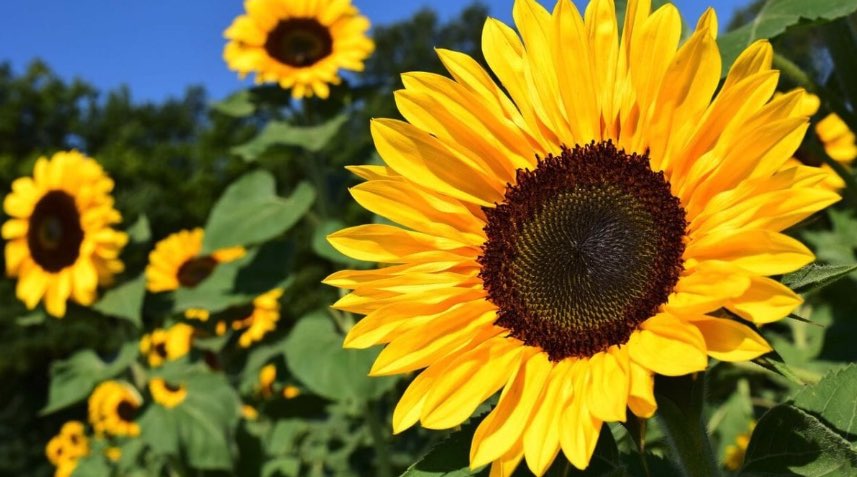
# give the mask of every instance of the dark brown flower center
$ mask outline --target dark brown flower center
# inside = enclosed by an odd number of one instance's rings
[[[271,57],[287,65],[298,68],[311,66],[332,53],[333,45],[333,38],[328,28],[313,18],[290,18],[279,22],[275,28],[269,33],[265,45],[265,49]]]
[[[164,389],[171,393],[176,393],[182,390],[182,386],[180,385],[174,385],[166,381],[164,381]]]
[[[212,273],[218,263],[217,260],[209,256],[203,256],[190,259],[184,262],[180,267],[178,271],[178,279],[180,284],[184,287],[191,288],[195,287]]]
[[[133,422],[136,415],[137,405],[130,401],[126,400],[122,400],[117,407],[116,411],[119,418],[126,422]]]
[[[480,274],[490,299],[498,308],[497,324],[510,330],[510,335],[547,352],[551,360],[556,361],[569,357],[589,357],[614,345],[624,344],[639,324],[655,314],[671,293],[683,268],[684,237],[687,224],[684,211],[661,172],[655,173],[650,169],[648,157],[617,150],[610,141],[562,150],[559,156],[548,155],[533,171],[518,170],[516,184],[507,186],[504,202],[493,208],[485,208],[487,241],[478,260],[482,267]]]
[[[159,342],[154,345],[153,349],[156,355],[157,355],[162,358],[166,359],[168,356],[168,351],[165,342]]]
[[[80,248],[84,235],[80,220],[80,216],[74,198],[63,191],[56,190],[46,193],[36,204],[30,219],[27,237],[27,243],[31,254],[35,262],[45,270],[49,272],[57,272],[74,264],[80,254]]]

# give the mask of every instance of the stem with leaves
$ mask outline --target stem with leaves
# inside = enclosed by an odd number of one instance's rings
[[[655,389],[658,406],[657,418],[671,448],[675,463],[686,477],[712,477],[719,476],[719,470],[712,449],[706,427],[703,421],[703,409],[705,390],[705,373],[673,378],[657,376]]]

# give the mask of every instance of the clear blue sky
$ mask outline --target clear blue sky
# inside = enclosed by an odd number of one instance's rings
[[[181,94],[189,84],[203,84],[214,98],[220,98],[251,83],[241,83],[220,59],[223,46],[222,32],[243,9],[241,0],[12,0],[3,2],[0,18],[0,61],[10,61],[16,71],[21,71],[33,58],[42,58],[64,78],[80,77],[103,89],[114,88],[124,83],[130,86],[133,98],[138,101],[157,100]],[[354,0],[355,4],[376,24],[384,24],[406,18],[422,7],[429,6],[439,12],[442,18],[454,17],[468,2],[460,0]],[[723,25],[735,9],[747,0],[673,0],[692,24],[710,3],[717,9]],[[495,17],[510,23],[513,0],[483,0]],[[540,0],[544,5],[553,4],[554,0]],[[586,0],[575,0],[580,6]]]

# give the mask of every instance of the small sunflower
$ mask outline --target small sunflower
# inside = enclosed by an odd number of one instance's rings
[[[821,142],[827,155],[835,161],[845,166],[850,166],[857,156],[857,144],[855,144],[855,135],[838,115],[831,113],[826,116],[817,123],[815,129],[815,134]],[[829,173],[829,178],[821,185],[832,190],[839,190],[845,187],[845,183],[839,175],[827,164],[821,164],[821,169]],[[815,95],[807,94],[802,105],[802,112],[810,116],[816,115],[820,108],[820,99]]]
[[[292,385],[288,385],[284,387],[282,394],[284,398],[288,399],[292,399],[297,397],[302,393],[298,387]]]
[[[242,246],[218,250],[210,255],[200,255],[202,248],[204,233],[203,229],[197,228],[192,230],[185,230],[172,234],[158,242],[149,256],[149,262],[145,271],[147,283],[147,289],[152,292],[161,292],[175,290],[180,287],[191,288],[195,287],[212,273],[218,264],[237,260],[245,254],[245,250]]]
[[[348,0],[247,0],[245,4],[246,14],[236,18],[224,34],[228,41],[223,56],[230,69],[237,71],[242,78],[249,73],[255,73],[257,83],[276,82],[283,88],[291,88],[293,98],[316,96],[323,99],[329,96],[329,84],[340,84],[339,70],[363,71],[363,62],[374,49],[373,41],[365,35],[371,24]]]
[[[267,364],[260,369],[259,374],[259,390],[263,397],[270,397],[273,393],[273,387],[276,380],[277,371],[275,364]]]
[[[114,463],[120,461],[122,454],[122,450],[118,447],[112,446],[104,449],[104,454],[107,459]]]
[[[73,471],[79,459],[88,455],[90,451],[89,440],[86,435],[83,423],[76,421],[69,421],[63,425],[59,434],[53,437],[48,443],[45,450],[48,460],[57,468],[54,476],[59,477],[69,476]]]
[[[724,466],[729,470],[734,471],[738,471],[743,464],[749,442],[753,431],[755,427],[756,422],[752,420],[747,431],[737,436],[735,442],[726,446],[725,451],[725,455]]]
[[[780,232],[839,199],[838,194],[816,187],[827,175],[816,168],[786,165],[807,131],[808,118],[799,112],[802,90],[772,100],[779,74],[771,68],[773,51],[767,41],[754,42],[736,60],[722,85],[716,14],[709,8],[683,46],[681,15],[669,2],[652,13],[649,0],[629,0],[621,37],[612,0],[592,0],[582,16],[570,0],[560,0],[550,12],[533,0],[517,0],[512,11],[519,32],[491,18],[483,29],[482,52],[494,76],[467,55],[445,50],[437,51],[452,78],[426,73],[403,74],[404,90],[396,92],[397,107],[407,121],[376,120],[370,125],[375,144],[386,165],[351,168],[367,181],[350,190],[359,204],[394,223],[361,225],[331,234],[329,241],[347,256],[391,265],[374,270],[344,270],[325,279],[327,284],[353,290],[333,306],[366,316],[345,336],[346,347],[363,348],[385,344],[370,373],[375,376],[421,371],[398,402],[392,421],[397,434],[419,422],[426,428],[447,429],[461,425],[488,397],[500,392],[498,403],[476,428],[469,456],[473,469],[491,463],[493,476],[510,475],[523,458],[533,473],[543,475],[561,450],[576,468],[587,468],[603,423],[626,420],[626,410],[646,419],[656,412],[653,374],[676,376],[706,370],[709,358],[742,362],[771,351],[768,343],[746,323],[761,325],[785,318],[802,299],[772,278],[804,266],[814,259],[810,249]]]
[[[187,388],[183,385],[176,386],[160,378],[154,378],[149,381],[148,387],[154,401],[166,408],[173,408],[181,404],[187,398]]]
[[[262,340],[266,334],[276,329],[277,323],[280,317],[280,305],[279,300],[283,293],[282,289],[277,288],[261,295],[254,299],[252,303],[252,310],[249,315],[238,320],[232,321],[231,326],[233,330],[244,330],[239,337],[238,345],[244,349],[250,347],[253,343]]]
[[[99,384],[91,394],[88,403],[89,421],[98,436],[106,434],[111,435],[137,437],[140,433],[140,428],[135,419],[142,404],[142,399],[138,391],[127,383],[111,380]]]
[[[258,410],[252,406],[245,404],[241,406],[241,414],[244,419],[250,421],[254,421],[258,419],[259,415]]]
[[[161,366],[164,362],[178,359],[188,354],[191,348],[194,332],[194,328],[184,323],[178,323],[167,329],[157,329],[142,337],[140,343],[140,352],[147,357],[150,366],[155,367]]]
[[[7,240],[5,254],[7,276],[19,278],[15,294],[31,310],[43,299],[48,313],[56,317],[64,317],[66,310],[66,303],[70,298],[81,305],[91,305],[97,299],[97,286],[111,284],[114,275],[124,270],[119,255],[128,240],[127,234],[111,229],[122,220],[110,194],[114,184],[96,161],[76,151],[55,153],[50,159],[43,157],[36,161],[32,177],[19,178],[12,183],[12,191],[4,199],[4,211],[11,217],[2,226],[2,237]]]

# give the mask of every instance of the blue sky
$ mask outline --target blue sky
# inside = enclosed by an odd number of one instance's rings
[[[0,18],[0,61],[8,61],[20,72],[33,58],[42,58],[64,78],[80,77],[104,90],[128,84],[136,101],[158,100],[181,94],[189,84],[203,84],[214,99],[220,98],[251,83],[239,81],[220,59],[223,46],[222,32],[235,16],[244,11],[240,0],[43,0],[33,1],[5,1]],[[455,15],[469,2],[458,0],[354,0],[355,4],[376,24],[384,24],[406,18],[425,5],[434,8],[445,19]],[[746,0],[674,0],[685,17],[693,22],[709,4],[716,7],[723,25],[737,6],[744,4]],[[513,0],[483,0],[495,17],[510,23]],[[544,4],[553,4],[553,0],[540,0]]]

